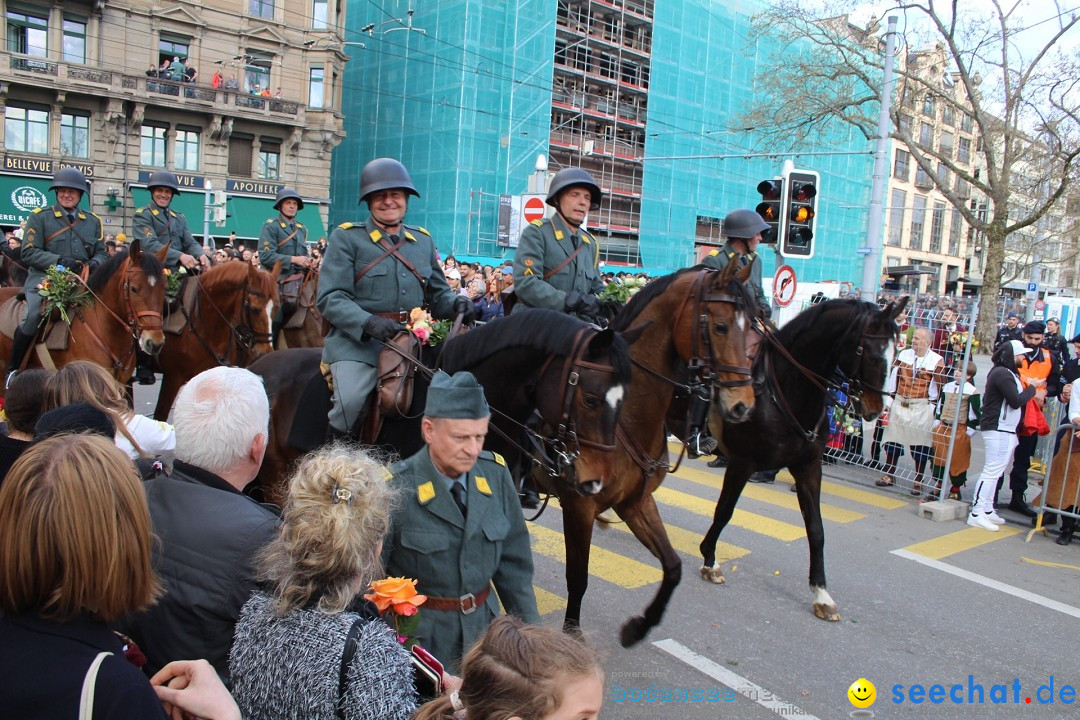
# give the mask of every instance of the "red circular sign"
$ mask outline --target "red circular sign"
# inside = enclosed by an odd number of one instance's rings
[[[1039,300],[1035,302],[1034,306],[1036,310],[1041,311],[1045,309],[1046,305],[1045,301]]]
[[[540,198],[534,197],[529,199],[525,202],[523,211],[525,220],[530,223],[536,220],[541,220],[544,216],[544,203]]]

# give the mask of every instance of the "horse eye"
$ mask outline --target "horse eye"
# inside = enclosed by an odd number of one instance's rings
[[[724,335],[728,333],[728,325],[722,322],[718,322],[714,324],[714,329],[716,333]]]
[[[133,286],[132,285],[130,289],[133,294],[139,294],[140,290],[140,288]]]
[[[599,406],[600,400],[598,396],[590,394],[586,394],[584,397],[583,402],[586,408],[593,409]]]

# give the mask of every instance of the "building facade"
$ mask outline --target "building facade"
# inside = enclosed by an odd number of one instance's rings
[[[186,215],[194,234],[226,237],[232,232],[252,243],[264,221],[273,214],[272,197],[282,185],[294,186],[308,201],[300,219],[310,226],[312,241],[323,235],[328,210],[330,153],[343,135],[340,107],[341,79],[346,58],[339,28],[343,20],[344,0],[257,0],[44,2],[0,0],[6,42],[0,56],[0,93],[4,102],[3,165],[0,169],[0,225],[14,226],[36,207],[52,202],[48,180],[57,167],[75,166],[85,173],[93,189],[82,205],[102,216],[106,234],[130,233],[133,211],[149,202],[146,181],[155,169],[175,171],[183,189],[172,205]],[[207,189],[226,191],[225,224],[208,224]]]

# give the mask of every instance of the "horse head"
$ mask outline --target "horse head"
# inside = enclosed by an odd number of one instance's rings
[[[707,383],[714,411],[721,413],[725,421],[735,423],[747,421],[753,409],[755,399],[750,377],[752,361],[747,352],[747,341],[756,313],[754,301],[747,289],[751,266],[738,268],[736,263],[730,263],[721,270],[701,270],[686,280],[694,283],[675,318],[674,334],[676,351],[688,365],[692,375],[697,373],[702,383]]]
[[[614,471],[616,432],[620,413],[630,380],[631,369],[627,342],[611,329],[599,330],[592,326],[581,330],[572,350],[563,363],[552,363],[549,370],[541,378],[541,383],[558,382],[555,392],[538,392],[538,408],[547,425],[554,428],[557,469],[560,479],[582,495],[598,494]]]
[[[270,273],[261,270],[248,263],[248,273],[244,288],[243,323],[239,329],[250,336],[250,345],[253,359],[273,350],[272,323],[278,301],[277,280],[281,270],[279,261]]]
[[[143,251],[139,240],[134,239],[126,252],[121,252],[110,258],[92,274],[88,284],[90,290],[103,299],[113,316],[127,325],[142,351],[155,356],[161,351],[165,341],[162,326],[162,313],[167,285],[165,278],[163,264],[168,248],[164,247],[156,254]]]
[[[846,353],[839,366],[841,373],[847,377],[852,401],[858,414],[869,421],[877,418],[883,410],[884,405],[883,396],[896,338],[899,330],[895,320],[904,310],[909,299],[906,295],[897,302],[890,302],[884,309],[872,309],[854,340],[856,344],[854,353]]]
[[[230,363],[245,366],[256,358],[272,350],[271,326],[277,300],[277,284],[274,276],[247,263],[229,262],[210,269],[199,280],[206,299],[202,309],[206,323],[202,331],[206,333],[205,341],[219,358],[229,358]]]

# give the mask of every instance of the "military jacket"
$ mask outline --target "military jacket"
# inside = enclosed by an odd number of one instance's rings
[[[585,247],[570,263],[546,280],[545,275],[556,268],[574,252],[571,230],[559,216],[531,222],[522,232],[513,265],[514,287],[518,302],[517,307],[536,307],[564,311],[566,295],[573,290],[581,294],[597,294],[604,288],[598,267],[598,246],[596,240],[582,227],[576,232]]]
[[[426,446],[418,453],[391,466],[392,483],[402,498],[384,546],[383,561],[388,575],[418,579],[417,592],[433,597],[456,598],[469,593],[478,594],[492,582],[495,592],[489,594],[484,604],[471,614],[421,608],[418,641],[445,664],[449,672],[456,673],[462,654],[500,612],[495,593],[506,611],[532,624],[539,620],[533,587],[533,564],[529,538],[512,478],[502,457],[485,450],[467,476],[467,518],[463,518],[442,476],[436,471]]]
[[[294,219],[290,221],[283,214],[276,217],[268,219],[262,227],[259,239],[260,263],[267,271],[272,270],[275,263],[280,260],[282,275],[293,272],[292,256],[307,256],[308,252],[306,241],[307,231],[303,224]]]
[[[178,268],[181,254],[188,254],[198,258],[204,255],[202,247],[193,237],[184,215],[171,209],[162,209],[152,202],[148,206],[136,210],[133,223],[134,236],[140,239],[143,249],[152,252],[158,252],[164,245],[169,247],[164,266],[174,269]]]
[[[93,213],[77,208],[73,212],[76,227],[67,231],[70,224],[65,210],[58,204],[49,207],[35,209],[28,219],[24,230],[21,257],[21,262],[29,269],[25,285],[26,289],[35,289],[49,267],[58,264],[61,257],[68,257],[85,262],[94,261],[99,264],[109,258],[102,239],[102,224],[100,218]],[[49,237],[62,230],[59,234],[47,241]]]
[[[397,244],[370,218],[362,224],[344,223],[332,231],[320,270],[317,307],[332,329],[325,339],[323,359],[326,363],[348,360],[375,365],[382,345],[364,337],[364,323],[371,314],[406,311],[426,305],[434,318],[451,318],[457,295],[449,288],[437,259],[434,243],[425,229],[414,226],[401,226],[406,242],[397,252],[410,262],[425,280],[423,285],[409,269],[392,255],[385,258],[356,281],[355,276],[386,251],[379,241],[384,237],[392,245]]]
[[[754,252],[744,255],[729,242],[719,249],[711,251],[703,260],[703,264],[710,268],[719,269],[725,268],[730,260],[737,257],[741,259],[740,269],[748,263],[752,263],[751,274],[749,280],[753,287],[753,294],[759,306],[765,309],[770,308],[770,304],[763,291],[762,282],[762,262],[758,253]]]

